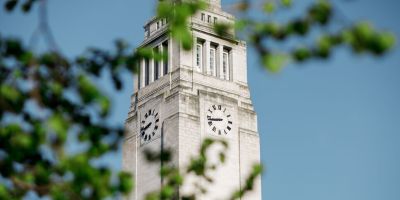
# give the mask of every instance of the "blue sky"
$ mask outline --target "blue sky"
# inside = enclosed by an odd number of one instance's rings
[[[400,52],[397,48],[386,56],[379,59],[367,56],[353,55],[347,48],[336,51],[328,62],[314,61],[299,65],[289,65],[280,74],[271,74],[262,69],[250,48],[248,60],[249,81],[252,97],[258,116],[262,155],[262,160],[268,169],[263,177],[263,199],[278,200],[359,200],[400,200]],[[133,45],[139,44],[143,38],[143,24],[153,15],[155,1],[101,0],[67,0],[51,0],[49,6],[49,22],[57,42],[65,54],[71,56],[82,53],[87,46],[110,48],[115,38],[124,38]],[[349,20],[369,20],[381,28],[391,30],[400,38],[399,12],[400,2],[396,0],[370,0],[342,1],[336,3]],[[16,35],[27,41],[37,26],[37,14],[33,12],[27,15],[19,12],[10,15],[0,10],[0,33],[4,36]],[[122,124],[126,116],[133,87],[131,77],[127,74],[125,78],[126,86],[122,93],[112,93],[108,83],[100,83],[112,97],[115,107],[111,121]],[[308,1],[293,1],[301,9]],[[120,162],[120,158],[114,158],[116,163]],[[225,5],[234,2],[226,0]],[[117,163],[114,168],[121,167]],[[0,0],[1,5],[6,0]]]

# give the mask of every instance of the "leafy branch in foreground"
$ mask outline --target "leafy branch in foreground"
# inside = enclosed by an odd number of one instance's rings
[[[130,192],[133,184],[131,175],[121,172],[117,175],[106,166],[92,163],[108,153],[116,152],[123,133],[122,127],[111,126],[106,123],[112,104],[99,88],[96,83],[103,71],[112,78],[115,91],[124,87],[120,76],[127,71],[137,73],[137,62],[142,58],[166,59],[165,55],[157,55],[149,49],[139,49],[134,53],[125,42],[118,41],[112,51],[92,48],[75,59],[68,58],[57,52],[51,51],[40,54],[35,54],[16,39],[4,38],[0,36],[0,199],[21,199],[30,191],[34,191],[40,196],[48,196],[54,199],[96,199],[115,198]],[[228,29],[235,28],[239,36],[248,41],[250,47],[254,47],[263,65],[270,71],[278,71],[290,61],[303,62],[307,60],[328,58],[336,46],[345,46],[357,53],[368,53],[378,56],[383,55],[393,48],[396,40],[392,33],[376,30],[368,23],[363,22],[332,28],[337,12],[330,2],[325,0],[316,1],[303,15],[287,22],[272,21],[272,16],[279,11],[288,10],[292,5],[292,0],[280,0],[278,4],[267,0],[262,10],[263,16],[267,16],[267,20],[252,17],[248,14],[254,11],[249,0],[242,0],[235,6],[239,16],[236,24],[216,24],[215,31],[222,35],[229,32]],[[187,1],[165,0],[160,2],[157,11],[158,17],[168,19],[171,36],[181,42],[183,49],[190,50],[193,43],[188,24],[189,18],[206,6],[203,1]],[[162,190],[150,195],[149,198],[172,199],[176,194],[176,188],[183,184],[185,175],[192,174],[211,182],[206,172],[216,167],[208,166],[205,154],[200,153],[200,157],[194,158],[186,172],[179,171],[172,166],[167,165],[159,172],[166,179]],[[7,0],[4,5],[6,10],[11,11],[18,7],[28,13],[38,0]],[[231,198],[236,199],[252,188],[252,180],[259,175],[262,168],[255,166],[246,183],[245,187],[233,194]],[[297,37],[296,45],[286,48],[284,42],[293,37]],[[74,147],[83,145],[82,151],[72,153],[67,152]],[[206,141],[202,149],[203,153],[208,149],[207,145],[214,142]],[[73,144],[67,142],[71,137],[79,141]],[[201,186],[197,186],[198,193],[205,192]],[[183,198],[192,200],[196,193]],[[320,31],[320,36],[315,37],[314,31]],[[224,162],[224,155],[220,154],[220,161]],[[317,42],[308,43],[310,38]]]
[[[5,199],[18,199],[24,197],[31,190],[42,196],[49,195],[55,199],[101,199],[107,197],[116,197],[127,193],[131,190],[132,182],[129,174],[122,172],[117,175],[112,173],[108,167],[100,165],[96,166],[91,163],[108,153],[116,152],[122,139],[123,129],[106,124],[111,104],[109,98],[102,93],[95,84],[94,80],[100,77],[101,70],[108,70],[113,80],[115,89],[121,89],[122,85],[120,79],[121,73],[125,70],[135,71],[134,64],[139,54],[132,55],[126,45],[122,41],[116,42],[116,52],[112,53],[98,49],[91,49],[86,53],[75,60],[70,60],[56,52],[48,52],[38,55],[30,51],[18,40],[0,37],[0,166],[1,176],[4,180],[0,187],[0,198]],[[83,150],[76,153],[65,153],[80,145],[84,145]],[[66,141],[74,136],[77,142],[72,145]]]
[[[254,2],[247,0],[239,0],[235,7],[238,17],[235,24],[221,23],[214,24],[214,31],[221,36],[226,37],[233,37],[229,34],[231,29],[237,30],[237,35],[249,43],[249,46],[254,47],[261,62],[266,69],[272,72],[278,72],[286,65],[291,62],[301,63],[307,60],[318,59],[325,59],[329,58],[335,48],[341,46],[346,46],[356,53],[369,53],[376,56],[381,56],[393,48],[396,42],[394,34],[390,32],[377,30],[368,22],[349,22],[350,25],[342,25],[340,20],[338,20],[338,9],[331,4],[329,0],[317,0],[306,10],[302,16],[286,21],[275,21],[273,15],[290,10],[292,6],[292,0],[265,1],[263,6],[258,10],[252,7]],[[197,12],[207,7],[204,1],[187,1],[165,0],[159,2],[158,9],[158,17],[163,18],[167,18],[170,23],[170,28],[171,36],[178,40],[186,50],[191,50],[193,43],[188,24],[189,19]],[[297,38],[295,44],[288,45],[286,42],[293,38]],[[262,15],[254,18],[254,13]],[[309,42],[315,40],[315,43]]]
[[[214,180],[209,174],[214,171],[225,162],[226,152],[228,148],[228,143],[223,140],[217,140],[208,138],[203,141],[199,151],[199,155],[192,157],[190,163],[183,169],[179,169],[170,163],[171,159],[171,154],[169,150],[158,152],[153,152],[146,149],[144,153],[147,160],[155,164],[159,162],[164,163],[161,167],[160,171],[160,175],[163,181],[163,184],[160,190],[149,193],[146,197],[146,200],[173,200],[177,199],[188,200],[195,200],[199,195],[206,194],[207,190],[205,186],[200,183],[213,184]],[[232,194],[231,200],[238,199],[253,189],[254,181],[261,175],[262,167],[260,164],[255,164],[247,179],[243,188]],[[186,178],[190,176],[196,180],[193,188],[196,188],[189,194],[179,194],[179,188],[185,184]],[[215,152],[210,155],[208,152],[212,146],[216,146],[218,145],[222,146],[219,152]],[[219,156],[218,163],[211,163],[209,159],[214,153]]]

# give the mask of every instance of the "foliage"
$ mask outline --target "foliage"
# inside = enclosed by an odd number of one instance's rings
[[[121,127],[110,126],[105,123],[110,109],[110,100],[97,87],[92,78],[100,75],[100,71],[107,69],[115,84],[116,89],[123,87],[119,77],[123,69],[135,70],[131,65],[136,58],[128,52],[122,42],[116,42],[116,52],[112,54],[98,49],[92,49],[75,60],[70,60],[55,52],[49,52],[37,56],[17,40],[8,38],[0,38],[0,79],[1,83],[0,108],[0,162],[1,176],[13,183],[5,186],[8,190],[1,195],[11,198],[21,198],[30,190],[35,191],[40,195],[51,195],[56,199],[100,199],[128,193],[132,184],[128,174],[121,172],[118,176],[118,181],[113,181],[110,169],[105,166],[93,166],[91,162],[107,153],[116,151],[122,137],[123,131]],[[84,151],[74,154],[66,154],[67,144],[67,139],[70,134],[75,134],[80,142],[88,146]],[[51,155],[45,155],[50,149]]]
[[[254,12],[250,7],[250,2],[246,0],[242,0],[237,8],[242,14],[236,25],[230,28],[237,28],[239,35],[243,36],[250,45],[255,48],[261,61],[266,69],[272,72],[280,71],[284,66],[290,62],[302,62],[312,59],[324,59],[329,58],[335,48],[342,46],[346,46],[356,53],[369,53],[376,56],[382,55],[394,47],[395,41],[395,36],[389,32],[376,30],[369,22],[362,22],[350,23],[350,25],[338,25],[337,21],[339,12],[328,0],[318,0],[310,6],[303,16],[297,17],[286,22],[275,21],[273,15],[279,11],[284,11],[290,9],[292,5],[292,0],[269,1],[265,1],[263,12],[266,16],[267,20],[261,17],[257,18],[248,17],[250,12]],[[296,44],[288,48],[285,42],[292,38],[296,38]],[[306,44],[313,38],[317,39],[314,43]],[[320,36],[315,36],[317,31]],[[282,45],[273,45],[277,43]]]
[[[94,199],[115,198],[130,192],[133,185],[131,175],[124,172],[115,175],[108,167],[95,165],[92,162],[108,153],[116,151],[122,139],[123,128],[110,126],[106,122],[112,105],[109,99],[94,82],[105,71],[113,81],[115,90],[120,90],[123,86],[120,76],[127,71],[137,73],[137,62],[143,58],[167,59],[165,55],[159,55],[146,48],[137,49],[134,54],[128,44],[120,40],[116,41],[114,50],[105,50],[93,48],[74,59],[70,59],[55,51],[51,51],[39,54],[32,51],[15,38],[5,38],[0,35],[0,175],[0,199],[20,199],[30,191],[34,191],[41,196],[49,196],[55,199]],[[318,0],[301,16],[287,22],[273,21],[271,16],[279,12],[292,8],[292,0],[266,1],[261,11],[266,15],[268,19],[252,17],[249,13],[254,11],[249,0],[240,0],[235,7],[240,16],[235,24],[215,24],[215,31],[223,37],[232,28],[256,50],[262,64],[270,71],[276,72],[289,62],[303,62],[307,60],[328,58],[337,46],[346,46],[356,53],[368,53],[378,56],[383,55],[395,45],[395,39],[392,33],[376,30],[370,23],[364,22],[343,26],[333,31],[328,27],[333,23],[336,11],[330,2],[325,0]],[[157,10],[158,17],[167,19],[171,36],[181,43],[184,49],[190,50],[193,43],[188,23],[191,16],[200,10],[207,8],[203,1],[188,1],[164,0],[159,3]],[[217,166],[208,166],[206,152],[210,145],[214,143],[227,144],[222,141],[206,140],[201,149],[199,156],[192,160],[186,171],[179,170],[171,165],[164,165],[160,172],[165,184],[160,190],[150,194],[147,199],[175,199],[177,188],[183,184],[187,174],[193,174],[208,181],[213,181],[206,173]],[[45,1],[33,0],[7,0],[4,6],[6,10],[12,11],[19,7],[25,12],[29,12],[36,3]],[[254,180],[262,171],[260,165],[256,165],[250,174],[243,188],[233,193],[231,199],[238,199],[253,187]],[[77,153],[68,153],[68,139],[74,136],[86,147]],[[299,45],[289,49],[278,49],[270,41],[282,43],[296,36]],[[149,160],[168,163],[170,156],[149,152],[148,156]],[[194,199],[198,192],[205,192],[203,187],[198,186],[199,190],[181,199]],[[321,31],[314,44],[307,44],[308,38],[315,38],[314,30]],[[220,161],[224,162],[224,152],[220,152]]]

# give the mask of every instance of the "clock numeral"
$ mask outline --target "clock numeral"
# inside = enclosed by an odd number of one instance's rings
[[[211,109],[208,109],[208,110],[212,115],[213,111],[212,113]]]
[[[229,127],[228,125],[227,128],[230,132],[231,128],[230,125]]]
[[[232,124],[232,121],[228,121],[229,124]]]
[[[157,130],[158,129],[158,125],[157,124],[154,128],[154,130]]]
[[[228,134],[226,130],[223,131],[225,132],[223,133]]]
[[[214,105],[212,106],[215,111],[216,109],[216,105]]]
[[[215,132],[216,131],[216,127],[214,126],[212,130]]]
[[[148,115],[151,115],[151,111],[152,113],[151,108],[148,112]]]
[[[222,106],[220,105],[218,105],[218,110],[221,110],[222,108]]]
[[[159,121],[158,117],[155,122],[156,123],[160,122]]]
[[[156,135],[155,134],[155,132],[152,132],[152,136]]]
[[[218,134],[221,135],[221,130],[220,131],[219,129]]]
[[[146,113],[145,116],[146,119],[148,117],[148,113]]]
[[[156,118],[158,115],[158,113],[156,113],[155,116]]]
[[[227,114],[227,117],[231,117],[230,113],[228,116]]]
[[[212,121],[209,121],[208,124],[210,126],[212,126],[213,122],[212,124]]]
[[[142,123],[143,124],[146,122],[143,120]]]
[[[225,107],[223,111],[225,114],[226,109]]]
[[[211,116],[207,115],[207,118],[208,120],[211,119]]]

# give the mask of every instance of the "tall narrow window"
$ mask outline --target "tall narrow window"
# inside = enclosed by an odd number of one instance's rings
[[[157,23],[157,31],[160,27],[160,21],[157,21],[156,25]]]
[[[205,14],[203,13],[201,13],[201,21],[205,21]]]
[[[206,72],[210,75],[211,75],[215,76],[216,74],[216,48],[214,47],[210,47],[209,66],[208,72]]]
[[[138,61],[137,64],[139,67],[139,75],[137,76],[138,80],[138,89],[141,89],[143,86],[142,79],[143,81],[143,69],[144,71],[142,64],[142,62],[140,61]]]
[[[210,23],[211,23],[211,16],[209,14],[208,17],[207,22]]]
[[[168,51],[168,41],[166,41],[162,44],[163,52],[164,59],[163,62],[163,75],[165,75],[169,73],[169,69],[168,62],[169,64]]]
[[[145,29],[145,36],[146,38],[150,36],[150,31],[148,25]]]
[[[217,17],[214,17],[214,24],[218,23],[217,22]]]
[[[149,84],[150,80],[150,70],[149,59],[146,58],[145,61],[145,86],[147,86]]]
[[[199,41],[196,46],[196,70],[199,72],[203,71],[202,70],[202,65],[203,55],[202,57],[203,46]]]
[[[159,76],[160,72],[159,74],[160,68],[159,61],[154,59],[154,80],[156,80],[160,77]],[[159,54],[158,53],[158,47],[156,47],[155,49],[154,47],[154,51],[153,49],[155,55]]]
[[[221,79],[222,78],[226,80],[229,80],[230,79],[229,75],[230,77],[230,73],[229,69],[230,71],[229,55],[229,51],[224,49],[222,57],[223,57],[222,60]]]

